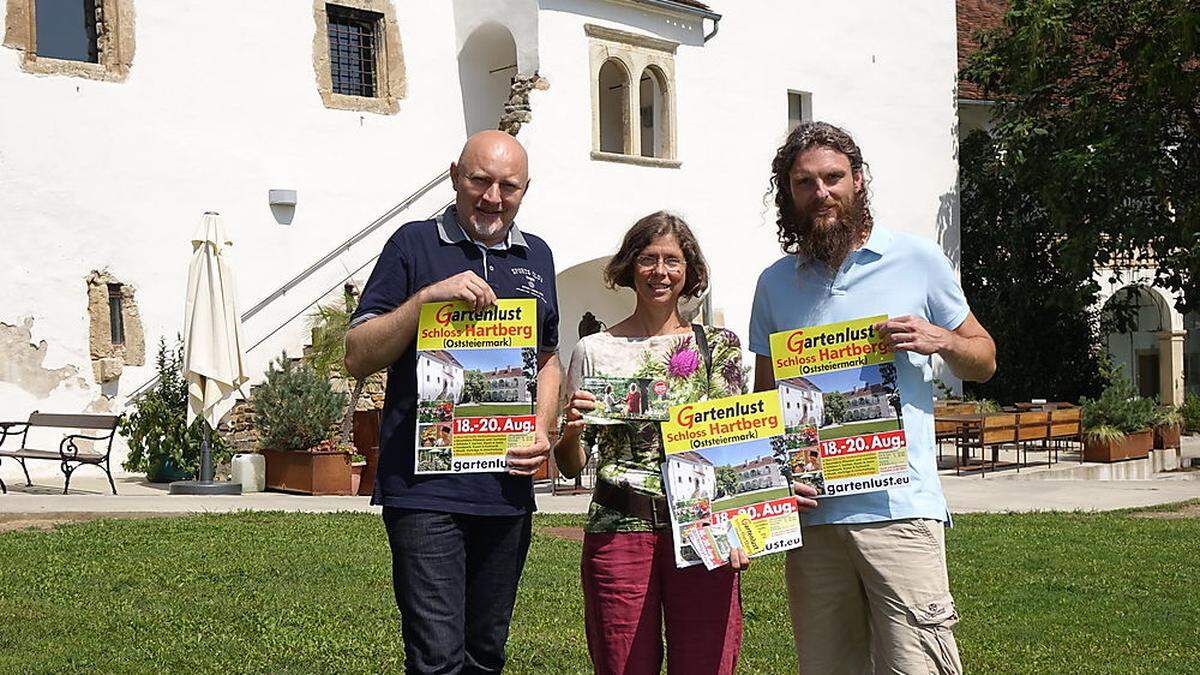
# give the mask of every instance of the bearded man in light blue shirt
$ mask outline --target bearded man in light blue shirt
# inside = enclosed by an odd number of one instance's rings
[[[894,350],[912,480],[905,486],[871,493],[815,499],[816,491],[807,485],[796,484],[804,525],[804,547],[787,552],[787,586],[801,673],[958,673],[962,668],[951,628],[959,618],[949,591],[943,529],[950,518],[937,474],[932,409],[932,355],[938,355],[963,380],[986,381],[995,371],[995,344],[971,312],[949,261],[933,242],[876,225],[869,208],[867,167],[858,146],[846,131],[822,122],[799,124],[779,149],[771,167],[779,238],[785,256],[763,271],[757,284],[750,324],[750,348],[756,355],[755,390],[774,388],[769,345],[770,333],[878,315],[893,317],[875,327]]]

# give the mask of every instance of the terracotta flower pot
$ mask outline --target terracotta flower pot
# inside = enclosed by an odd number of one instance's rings
[[[351,486],[349,494],[354,495],[359,494],[363,473],[367,463],[366,461],[359,462],[351,462]]]

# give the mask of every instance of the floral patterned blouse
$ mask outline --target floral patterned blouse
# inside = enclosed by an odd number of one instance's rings
[[[579,389],[583,378],[589,376],[667,379],[672,404],[746,393],[747,369],[743,367],[740,340],[732,331],[706,326],[704,330],[712,356],[712,372],[710,377],[691,333],[640,338],[622,338],[603,332],[584,337],[576,346],[572,355],[565,392],[569,396]],[[581,442],[586,449],[598,446],[597,480],[649,495],[663,496],[660,466],[663,460],[659,422],[631,422],[623,424],[586,426]],[[651,522],[593,503],[590,507],[585,531],[592,533],[653,531]]]

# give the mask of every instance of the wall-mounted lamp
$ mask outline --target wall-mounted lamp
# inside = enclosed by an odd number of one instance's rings
[[[279,224],[290,225],[294,217],[298,197],[296,190],[282,189],[270,189],[268,193],[268,199],[270,208],[274,217]]]
[[[297,191],[285,189],[270,189],[268,194],[269,204],[272,206],[282,206],[295,207],[297,203]]]

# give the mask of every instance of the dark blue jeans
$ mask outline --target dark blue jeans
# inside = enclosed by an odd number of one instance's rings
[[[394,593],[400,613],[407,673],[416,674],[458,674],[501,673],[505,662],[505,647],[518,584],[530,543],[531,515],[507,517],[479,516],[384,507],[383,516],[392,552]]]

